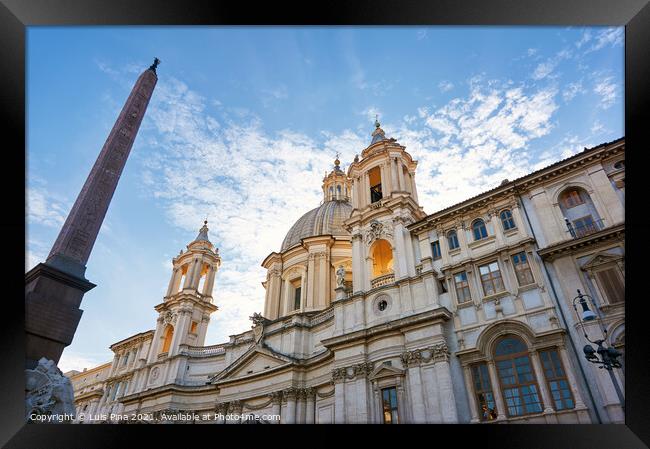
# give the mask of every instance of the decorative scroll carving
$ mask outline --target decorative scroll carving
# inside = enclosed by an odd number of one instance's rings
[[[352,380],[359,376],[368,376],[372,371],[374,367],[374,362],[364,362],[352,366],[336,368],[332,370],[332,383],[337,383],[342,382],[346,380]]]
[[[447,345],[445,342],[441,342],[434,345],[419,349],[408,351],[401,354],[400,358],[404,367],[407,368],[420,365],[424,363],[445,361],[449,361],[449,350]]]
[[[376,220],[371,221],[369,229],[366,230],[365,237],[367,244],[371,244],[375,239],[385,238],[389,240],[393,240],[393,232],[392,228],[384,223],[380,222]]]

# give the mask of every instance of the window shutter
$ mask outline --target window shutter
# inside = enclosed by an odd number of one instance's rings
[[[619,303],[624,301],[624,285],[621,281],[621,279],[614,267],[595,273],[599,283],[607,298],[610,303]]]

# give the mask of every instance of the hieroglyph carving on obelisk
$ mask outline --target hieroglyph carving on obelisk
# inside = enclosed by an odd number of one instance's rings
[[[136,136],[157,81],[156,67],[160,61],[156,58],[153,65],[139,76],[99,155],[71,211],[68,216],[48,257],[47,262],[53,265],[80,265],[84,270],[97,236]]]

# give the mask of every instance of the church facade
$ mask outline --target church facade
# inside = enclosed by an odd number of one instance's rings
[[[73,384],[79,422],[108,422],[111,414],[135,416],[139,422],[181,422],[357,423],[623,423],[623,410],[609,375],[583,358],[584,332],[572,302],[578,289],[594,297],[613,345],[624,353],[624,139],[602,144],[428,216],[419,204],[415,178],[417,161],[377,123],[370,143],[344,172],[337,158],[334,168],[323,180],[323,202],[300,218],[288,232],[279,251],[270,253],[261,264],[266,269],[264,310],[251,317],[253,327],[220,344],[205,346],[205,335],[212,313],[218,311],[212,296],[222,259],[209,238],[207,221],[187,248],[175,257],[166,296],[155,308],[159,315],[154,328],[112,344],[113,361],[88,370],[67,373]],[[598,332],[598,324],[590,321],[585,331]],[[622,386],[624,381],[620,368],[615,374]],[[216,417],[211,420],[196,419],[207,414]]]

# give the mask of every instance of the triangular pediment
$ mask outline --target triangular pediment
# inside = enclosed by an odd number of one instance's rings
[[[404,375],[404,370],[390,365],[384,364],[380,364],[370,373],[369,378],[371,380],[377,379],[385,377],[391,377],[400,376]]]
[[[597,253],[592,256],[582,265],[582,269],[587,270],[592,269],[605,264],[609,263],[613,263],[619,261],[623,257],[617,254]]]
[[[291,358],[264,347],[255,346],[250,349],[234,362],[222,371],[212,378],[212,382],[217,382],[244,377],[267,372],[276,368],[293,364],[293,360]]]

